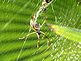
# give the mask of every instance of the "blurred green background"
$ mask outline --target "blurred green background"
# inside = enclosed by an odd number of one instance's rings
[[[40,44],[40,48],[38,48],[36,47],[37,43],[37,38],[36,34],[29,36],[29,37],[26,41],[24,45],[24,47],[23,44],[24,42],[24,40],[19,40],[19,37],[22,37],[29,33],[28,32],[30,26],[29,24],[31,17],[34,13],[36,13],[39,8],[41,4],[42,0],[0,0],[0,61],[81,61],[81,42],[77,42],[70,40],[58,35],[55,33],[50,31],[48,27],[45,25],[43,26],[41,30],[47,34],[48,38],[46,38],[42,39],[42,34],[41,37]],[[65,26],[68,27],[79,29],[81,29],[81,4],[80,0],[57,0],[51,4],[46,10],[46,11],[41,14],[38,19],[38,23],[42,24],[46,17],[48,17],[47,21],[52,24]],[[51,46],[49,49],[47,45],[48,40],[52,41],[51,42]],[[22,45],[23,47],[22,49]]]

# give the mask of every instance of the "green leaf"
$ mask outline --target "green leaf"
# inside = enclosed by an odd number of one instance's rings
[[[50,28],[57,34],[66,38],[67,39],[69,39],[73,41],[81,42],[81,30],[77,29],[72,29],[74,28],[67,27],[56,25],[50,25]]]
[[[81,7],[79,3],[78,5],[78,2],[74,0],[57,0],[50,5],[46,10],[46,11],[41,14],[38,19],[38,23],[42,24],[43,20],[46,20],[45,18],[48,17],[47,19],[47,21],[48,23],[60,25],[64,26],[66,27],[63,27],[57,26],[58,29],[61,29],[61,31],[59,31],[60,35],[62,31],[64,33],[67,32],[65,31],[70,32],[71,37],[67,37],[70,35],[68,34],[69,33],[62,35],[66,37],[63,37],[56,34],[54,33],[56,32],[51,32],[47,26],[45,24],[41,29],[41,31],[45,32],[48,37],[47,39],[46,36],[43,40],[42,37],[43,36],[41,33],[40,40],[40,46],[39,48],[35,47],[37,46],[37,42],[38,40],[36,34],[34,34],[28,37],[29,38],[25,41],[26,40],[19,40],[19,38],[27,35],[30,26],[29,24],[31,17],[34,13],[36,13],[40,6],[42,0],[0,0],[0,61],[81,61],[81,48],[80,37],[81,33],[73,29],[81,29]],[[47,45],[48,41],[52,42],[51,43],[50,49]],[[76,38],[73,37],[77,36],[76,37]],[[74,42],[76,41],[78,41],[78,42]],[[75,38],[75,41],[74,40]],[[71,41],[72,40],[74,41]]]

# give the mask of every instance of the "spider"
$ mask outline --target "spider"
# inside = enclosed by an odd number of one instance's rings
[[[32,16],[32,19],[30,20],[30,29],[29,29],[29,34],[26,35],[26,36],[18,39],[24,39],[29,36],[29,35],[36,34],[38,39],[38,42],[37,42],[37,48],[39,48],[40,45],[40,34],[43,34],[42,40],[47,35],[39,29],[46,23],[46,20],[45,21],[43,21],[42,25],[39,24],[35,21],[35,15]],[[30,33],[31,30],[34,30],[35,31]],[[48,43],[48,45],[51,43]],[[49,42],[49,41],[48,41]]]
[[[38,39],[37,46],[38,48],[40,44],[40,34],[44,34],[43,35],[42,39],[47,35],[39,29],[42,27],[43,27],[43,25],[47,22],[45,21],[47,20],[43,21],[42,25],[41,25],[35,21],[37,21],[37,18],[42,11],[44,11],[49,4],[48,5],[49,1],[48,0],[44,0],[42,3],[42,6],[40,7],[38,12],[32,16],[32,19],[30,21],[30,25],[29,34],[28,34],[24,37],[18,39],[24,39],[28,37],[29,35],[36,34]],[[35,30],[33,31],[35,32],[30,33],[31,29]],[[49,42],[48,45],[50,45],[50,41],[47,42]]]

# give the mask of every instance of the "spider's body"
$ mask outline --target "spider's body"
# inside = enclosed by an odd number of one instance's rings
[[[30,21],[30,25],[36,33],[38,38],[38,42],[37,47],[39,47],[40,40],[40,36],[41,32],[40,29],[40,25],[36,22],[36,18],[35,15],[33,15],[31,20]]]
[[[35,15],[31,17],[33,18],[30,20],[30,26],[38,33],[40,33],[40,24],[37,23],[35,19]]]

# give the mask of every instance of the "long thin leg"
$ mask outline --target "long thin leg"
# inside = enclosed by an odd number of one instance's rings
[[[44,26],[43,25],[46,23],[47,25],[47,16],[46,19],[45,19],[40,27],[40,28]]]
[[[40,29],[46,22],[47,21],[43,21],[42,26],[41,24]]]
[[[38,48],[39,48],[40,42],[40,34],[36,33],[38,38],[37,47]],[[45,33],[41,31],[39,32],[42,33],[44,35],[45,35]],[[43,36],[43,37],[44,37],[45,36]]]
[[[40,42],[40,35],[37,33],[36,33],[38,38],[37,47],[38,48],[39,48]]]
[[[40,31],[43,35],[42,40],[46,35],[46,37],[48,40],[48,45],[49,47],[51,43],[48,37],[44,32]]]
[[[33,32],[28,34],[24,37],[18,39],[24,39],[33,34],[37,32]]]
[[[44,32],[40,31],[41,33],[42,34],[43,34],[42,40],[44,38],[46,34]]]

